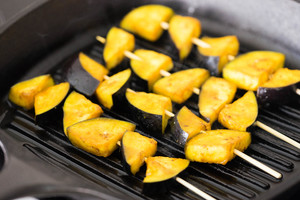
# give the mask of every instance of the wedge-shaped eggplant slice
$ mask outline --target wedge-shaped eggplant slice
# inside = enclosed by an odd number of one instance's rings
[[[130,68],[120,72],[112,76],[111,77],[100,84],[96,91],[96,95],[100,103],[105,107],[109,109],[110,109],[114,106],[115,106],[124,102],[126,90],[129,86],[129,81],[131,76],[131,72]]]
[[[12,86],[9,92],[9,100],[15,104],[28,110],[32,109],[34,105],[34,99],[36,95],[37,94],[43,90],[49,87],[54,85],[54,81],[50,74],[46,74],[48,75],[43,75],[24,81],[18,83]]]
[[[151,93],[139,92],[135,92],[127,90],[126,94],[126,98],[128,102],[129,108],[130,111],[134,120],[138,122],[147,129],[152,131],[152,134],[158,137],[163,133],[168,123],[169,115],[168,117],[165,113],[166,110],[172,112],[172,103],[170,98],[160,95]]]
[[[153,89],[154,92],[168,97],[174,102],[180,104],[184,102],[189,98],[192,96],[194,87],[195,88],[199,88],[202,84],[209,76],[209,71],[205,69],[199,68],[191,68],[193,69],[184,70],[174,73],[169,76],[163,78],[159,80],[154,84]]]
[[[127,131],[123,136],[121,142],[121,147],[123,159],[123,165],[127,171],[131,174],[135,175],[139,170],[140,168],[144,163],[145,159],[152,156],[156,154],[157,148],[157,143],[154,139],[150,138],[149,138],[138,133],[137,132]]]
[[[112,154],[114,150],[118,148],[117,142],[120,141],[126,131],[135,131],[135,125],[131,123],[124,121],[108,118],[94,118],[77,123],[67,128],[67,134],[70,141],[73,145],[85,151],[98,156],[106,157]]]
[[[133,51],[135,44],[135,40],[133,35],[119,28],[115,27],[111,28],[107,35],[103,54],[104,60],[108,69],[112,69],[116,67],[117,65],[121,63],[125,56],[124,53],[126,51]]]
[[[197,38],[200,36],[201,32],[201,24],[199,20],[195,18],[187,16],[184,16],[176,15],[171,18],[169,25],[169,33],[171,37],[171,38],[179,52],[179,56],[180,60],[182,60],[188,56],[191,50],[193,45],[192,40],[193,38]]]
[[[132,59],[130,63],[133,71],[141,80],[141,85],[146,85],[146,86],[150,92],[151,91],[154,83],[160,78],[161,78],[160,71],[161,70],[170,71],[173,67],[173,63],[171,58],[170,57],[160,53],[158,53],[154,51],[142,49],[139,49],[134,52],[137,56],[141,58],[141,61]]]
[[[212,77],[211,77],[203,84],[199,97],[199,103],[198,105],[200,114],[207,119],[210,123],[211,125],[218,117],[219,113],[224,106],[229,103],[231,103],[235,95],[237,88],[234,84],[229,82],[222,78]]]
[[[180,110],[175,116],[172,122],[171,127],[171,131],[176,142],[184,146],[187,140],[188,140],[197,134],[203,131],[206,131],[211,129],[211,125],[203,120],[192,112],[188,108],[184,106]]]
[[[223,77],[227,80],[236,84],[238,88],[242,89],[255,91],[268,80],[269,75],[276,71],[278,69],[283,67],[285,58],[284,54],[276,52],[268,51],[253,51],[239,56],[231,62],[226,65],[223,70]]]
[[[202,41],[210,45],[210,48],[203,48],[205,47],[198,46],[198,50],[200,54],[210,58],[206,58],[207,62],[206,65],[213,76],[214,75],[218,75],[221,73],[224,66],[226,64],[229,62],[229,56],[235,56],[238,54],[239,48],[239,42],[237,37],[233,35],[229,35],[231,36],[217,37],[219,38],[207,37],[201,37]],[[211,62],[214,61],[216,62]]]
[[[225,127],[232,130],[246,131],[248,127],[252,125],[256,120],[258,113],[258,107],[256,99],[254,92],[250,91],[246,92],[244,96],[235,101],[231,104],[225,105],[225,106],[220,112],[220,113],[218,117],[218,121]]]
[[[146,6],[141,6],[133,10],[126,15],[121,22],[120,27],[128,31],[138,35],[143,38],[150,41],[156,41],[162,34],[164,30],[161,26],[162,21],[163,22],[168,22],[172,16],[173,16],[174,12],[171,8],[161,5],[144,5]]]
[[[94,103],[93,103],[84,96],[74,91],[66,98],[63,108],[64,116],[63,121],[64,131],[66,135],[67,131],[66,133],[67,126],[68,127],[78,122],[94,118],[99,117],[103,112],[102,108],[98,105]]]
[[[211,130],[197,135],[189,140],[186,144],[185,148],[185,152],[186,158],[192,161],[207,163],[213,163],[225,165],[228,161],[232,160],[235,156],[233,151],[236,149],[240,151],[244,151],[250,145],[251,141],[251,136],[249,132],[238,131],[230,130]]]
[[[283,104],[287,103],[293,99],[293,98],[296,94],[295,92],[297,88],[297,86],[300,82],[300,70],[292,70],[285,68],[280,68],[271,76],[270,80],[257,89],[257,99],[260,104],[273,103]]]

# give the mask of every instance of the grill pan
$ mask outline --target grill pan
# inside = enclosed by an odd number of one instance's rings
[[[146,196],[142,191],[145,167],[135,176],[130,176],[122,169],[121,154],[118,150],[107,158],[96,157],[72,146],[62,132],[62,122],[53,119],[51,125],[41,127],[35,124],[33,112],[17,108],[7,101],[7,92],[14,83],[48,72],[54,75],[55,81],[61,81],[65,65],[72,56],[82,51],[98,61],[103,62],[102,57],[103,45],[96,42],[95,35],[105,36],[110,27],[117,24],[124,15],[134,7],[147,3],[160,3],[171,7],[179,14],[194,16],[201,19],[204,35],[219,36],[229,34],[236,34],[241,42],[241,53],[256,49],[267,49],[285,53],[287,59],[286,66],[299,69],[300,53],[300,46],[296,41],[300,41],[300,25],[298,21],[300,17],[300,5],[295,1],[268,1],[261,2],[257,0],[249,2],[212,0],[208,1],[84,1],[55,1],[33,1],[29,10],[23,10],[18,19],[14,18],[2,27],[0,38],[0,77],[1,97],[0,118],[1,122],[0,137],[0,199],[9,199],[27,196],[32,196],[38,199],[169,199],[200,199],[197,195],[179,185],[163,196]],[[218,199],[294,199],[300,184],[300,150],[295,148],[257,128],[252,131],[252,143],[246,151],[247,154],[279,171],[283,176],[282,180],[277,180],[237,157],[225,166],[212,164],[191,163],[184,179]],[[300,142],[300,114],[299,109],[300,101],[298,97],[291,104],[260,108],[258,120],[261,121],[295,140]],[[158,140],[158,155],[174,157],[184,157],[183,149],[172,140],[169,129],[164,137]],[[146,42],[140,38],[136,38],[136,48],[149,48],[175,57],[174,51],[165,34],[159,42],[153,43]],[[174,71],[201,65],[193,53],[184,64],[175,62]],[[126,113],[104,109],[104,116],[131,121],[132,117]],[[197,113],[197,97],[193,95],[186,105]],[[137,131],[145,135],[151,134],[137,124]],[[131,87],[136,90],[140,90],[133,79]],[[121,64],[124,68],[129,67],[128,59]],[[175,105],[175,113],[179,107]],[[220,126],[215,124],[215,129]]]

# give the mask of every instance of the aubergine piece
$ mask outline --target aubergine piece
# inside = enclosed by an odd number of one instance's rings
[[[34,99],[36,95],[37,94],[43,90],[55,84],[53,78],[48,73],[47,75],[43,75],[24,81],[18,83],[12,86],[9,92],[9,100],[15,104],[27,110],[33,109],[34,105]]]
[[[146,176],[143,181],[144,185],[143,186],[143,192],[150,195],[167,193],[167,192],[171,190],[176,181],[175,182],[175,177],[181,174],[189,165],[189,160],[178,158],[173,158],[167,157],[157,156],[155,157],[150,157],[146,159],[147,168],[146,172]]]
[[[221,130],[213,130],[204,132],[197,135],[192,138],[186,143],[185,148],[185,155],[188,160],[193,161],[205,163],[212,163],[225,165],[228,161],[232,160],[235,156],[233,150],[236,149],[240,151],[244,151],[250,145],[251,141],[251,136],[249,132],[230,130],[225,130],[219,129]]]
[[[71,143],[75,146],[85,151],[98,156],[107,157],[112,154],[114,150],[118,148],[117,142],[120,141],[126,131],[135,131],[135,125],[129,122],[108,118],[95,118],[79,122],[67,128],[67,135]]]
[[[231,103],[235,95],[237,88],[234,84],[229,82],[222,78],[212,77],[210,77],[202,86],[201,91],[199,97],[199,101],[198,105],[200,114],[208,121],[209,121],[211,125],[218,117],[219,113],[221,110],[226,104]]]
[[[216,76],[220,74],[221,73],[224,66],[226,64],[230,61],[228,57],[231,56],[235,56],[238,54],[239,48],[239,42],[237,37],[233,35],[229,35],[231,36],[225,36],[216,38],[210,37],[206,37],[206,36],[201,38],[202,41],[210,45],[210,48],[206,48],[199,46],[198,45],[198,50],[201,55],[205,57],[206,63],[205,63],[211,74]]]
[[[66,135],[67,131],[66,132],[67,128],[68,127],[78,122],[94,118],[99,117],[103,112],[102,108],[98,105],[94,103],[93,103],[84,96],[74,91],[66,98],[63,108],[64,115],[63,120],[64,132]]]
[[[187,141],[194,136],[199,133],[203,131],[206,131],[211,129],[211,125],[200,118],[191,111],[186,107],[185,106],[180,109],[180,110],[175,116],[172,122],[171,127],[171,131],[176,142],[183,146],[184,146]]]
[[[169,25],[169,33],[171,38],[179,52],[179,57],[181,61],[187,57],[191,51],[193,45],[192,40],[193,38],[197,38],[200,36],[201,32],[201,24],[199,20],[195,18],[187,16],[184,16],[176,15],[171,18]]]
[[[48,124],[49,120],[54,119],[58,119],[62,118],[62,109],[60,108],[63,104],[69,92],[70,86],[69,82],[64,82],[57,85],[51,86],[40,92],[36,95],[34,101],[34,105],[36,121],[39,124]]]
[[[231,104],[226,105],[220,112],[219,116],[218,117],[218,121],[225,127],[232,130],[244,131],[255,122],[258,114],[258,106],[254,92],[250,91],[246,92],[244,96],[235,101]]]
[[[161,26],[162,21],[163,22],[168,22],[175,12],[170,8],[162,5],[157,5],[153,4],[151,5],[145,5],[134,9],[125,16],[122,20],[120,24],[120,27],[141,37],[145,39],[153,42],[159,39],[162,34],[164,30]]]
[[[137,80],[141,83],[138,85],[144,85],[149,90],[147,91],[152,91],[153,84],[159,79],[161,78],[160,71],[161,70],[169,71],[173,68],[173,64],[172,59],[168,56],[151,50],[139,49],[133,53],[142,59],[141,61],[132,59],[130,62],[133,72],[138,76],[140,80]]]
[[[103,53],[103,57],[106,64],[106,67],[110,70],[114,68],[121,63],[125,56],[124,53],[126,51],[133,51],[135,44],[135,39],[133,35],[119,28],[113,27],[109,30],[109,31],[107,35],[104,49]]]
[[[279,104],[283,104],[287,103],[293,99],[293,97],[297,95],[296,93],[297,85],[299,85],[300,81],[300,70],[292,70],[285,68],[280,68],[271,76],[270,80],[257,89],[257,99],[259,103],[259,104],[274,103]]]
[[[223,70],[223,77],[227,80],[237,85],[238,88],[248,90],[255,91],[268,80],[269,75],[273,73],[278,69],[283,67],[285,58],[284,54],[276,52],[268,51],[254,51],[239,56],[225,66]]]
[[[118,107],[123,101],[124,103],[126,90],[129,86],[129,82],[131,76],[131,72],[130,68],[120,72],[110,77],[99,85],[96,91],[96,94],[97,98],[102,105],[107,108],[110,109],[113,107]]]
[[[161,95],[150,93],[141,92],[137,92],[131,91],[127,89],[126,93],[126,97],[128,104],[129,111],[132,115],[133,119],[147,129],[151,131],[153,135],[157,137],[161,137],[164,132],[167,125],[168,125],[168,121],[170,117],[166,115],[166,111],[172,112],[172,103],[170,98]]]
[[[151,138],[142,135],[136,132],[128,131],[123,135],[121,142],[121,148],[123,159],[123,165],[125,169],[129,174],[133,174],[134,175],[138,172],[140,168],[144,163],[145,159],[149,157],[154,156],[157,150],[157,141]]]
[[[176,103],[181,104],[191,97],[193,93],[193,89],[195,88],[199,88],[206,79],[208,79],[209,75],[209,74],[208,70],[200,68],[193,68],[191,69],[179,71],[170,75],[159,80],[154,84],[153,89],[154,93],[155,93],[169,97],[172,101]]]

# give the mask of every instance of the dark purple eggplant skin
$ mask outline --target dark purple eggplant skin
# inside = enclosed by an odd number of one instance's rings
[[[126,172],[127,174],[132,175],[131,171],[131,167],[128,163],[126,159],[125,154],[123,140],[122,138],[121,142],[121,146],[122,162],[123,168]]]
[[[177,119],[178,114],[176,114],[174,118],[171,121],[170,125],[172,136],[172,137],[174,140],[176,142],[183,147],[184,147],[185,144],[188,138],[189,134],[182,129]]]

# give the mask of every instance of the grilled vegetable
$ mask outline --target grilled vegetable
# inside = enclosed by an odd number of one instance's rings
[[[172,132],[176,142],[184,146],[187,140],[188,140],[194,136],[202,131],[210,130],[211,129],[211,125],[200,118],[191,111],[186,107],[184,105],[176,115],[173,120],[171,126],[171,132]]]
[[[133,51],[135,44],[135,40],[133,35],[119,28],[115,27],[111,28],[107,35],[103,55],[106,65],[107,69],[112,69],[116,67],[117,65],[121,63],[125,56],[124,53],[126,51]]]
[[[234,156],[233,150],[235,149],[243,151],[250,145],[251,141],[251,136],[249,132],[238,131],[230,130],[211,130],[197,135],[189,140],[186,144],[185,148],[185,152],[186,158],[192,161],[202,162],[207,163],[213,163],[225,165],[229,161],[233,159],[235,155]]]
[[[221,73],[224,66],[226,64],[229,62],[229,56],[235,56],[238,54],[239,48],[239,42],[237,37],[233,35],[221,37],[216,38],[208,37],[203,37],[201,38],[203,42],[205,42],[210,45],[210,48],[206,48],[199,46],[198,45],[198,50],[202,55],[206,57],[207,62],[206,63],[207,68],[208,68],[212,75],[218,75]]]
[[[145,5],[137,8],[133,10],[126,15],[121,22],[120,27],[128,31],[136,34],[150,41],[155,41],[161,36],[163,32],[163,28],[161,27],[161,23],[164,22],[168,22],[173,15],[174,13],[172,9],[168,7],[161,5]]]
[[[201,32],[201,25],[200,21],[195,18],[187,16],[184,16],[176,15],[171,18],[169,25],[169,33],[173,41],[179,52],[179,56],[180,60],[182,60],[188,56],[191,50],[193,45],[192,40],[193,38],[197,38],[200,36]]]
[[[165,113],[166,110],[172,112],[172,104],[170,98],[163,96],[151,93],[139,92],[135,92],[127,90],[126,94],[126,98],[128,102],[130,111],[134,120],[138,122],[147,129],[152,131],[153,135],[159,137],[164,131],[168,123],[169,115],[168,117]]]
[[[297,94],[295,92],[300,81],[300,70],[292,70],[285,68],[280,68],[272,75],[270,80],[257,89],[257,98],[258,102],[262,104],[269,103],[278,103],[282,104],[287,103],[293,99],[292,97]]]
[[[143,136],[136,132],[128,131],[123,135],[121,142],[121,147],[123,159],[124,166],[126,170],[134,175],[138,172],[140,168],[144,163],[145,159],[152,156],[156,153],[157,149],[157,143],[154,139]]]
[[[224,79],[215,77],[211,77],[203,84],[199,97],[199,103],[198,105],[200,114],[207,119],[210,123],[211,124],[216,120],[219,114],[219,113],[224,106],[232,101],[237,90],[235,85],[229,82]]]
[[[118,148],[117,142],[120,141],[123,135],[127,131],[134,131],[135,125],[131,123],[119,120],[108,118],[94,118],[96,119],[91,119],[80,122],[73,125],[67,128],[67,134],[70,141],[73,145],[97,156],[101,156],[106,157],[112,154],[114,150]]]
[[[194,68],[192,69],[184,70],[174,73],[171,75],[167,77],[165,77],[159,80],[154,84],[153,89],[154,92],[168,97],[173,101],[179,104],[180,104],[186,101],[193,93],[193,89],[195,88],[199,88],[204,81],[209,77],[209,73],[207,70],[199,68]]]
[[[67,98],[65,101],[63,108],[64,115],[63,122],[64,130],[65,134],[67,133],[66,128],[78,122],[94,118],[99,117],[103,112],[102,108],[98,105],[93,103],[84,96],[76,92],[72,92]]]
[[[100,103],[107,108],[110,109],[114,106],[114,107],[124,101],[126,89],[129,87],[129,82],[131,74],[131,70],[130,69],[126,69],[126,70],[120,72],[112,76],[99,85],[99,86],[96,91],[96,95]]]
[[[135,55],[136,55],[142,59],[141,61],[132,59],[131,61],[131,65],[132,69],[134,72],[141,80],[139,85],[145,85],[148,90],[151,91],[154,83],[160,78],[161,78],[160,71],[161,70],[170,71],[173,67],[173,63],[171,58],[170,57],[160,53],[158,53],[154,51],[142,49],[141,49],[134,51]]]
[[[10,91],[9,92],[9,100],[15,104],[24,108],[25,109],[29,110],[33,108],[34,104],[34,99],[36,95],[37,94],[43,90],[49,87],[54,85],[54,81],[51,76],[48,73],[47,75],[43,75],[21,82],[20,82],[11,87]]]
[[[223,77],[227,80],[236,84],[238,88],[242,89],[255,91],[268,80],[269,75],[284,65],[285,56],[280,53],[268,51],[253,51],[239,56],[234,60],[226,65],[223,70]]]
[[[255,95],[252,91],[248,91],[245,95],[231,104],[227,105],[221,110],[219,115],[218,120],[222,125],[229,129],[242,131],[246,131],[247,128],[255,122],[258,114],[258,107]]]

